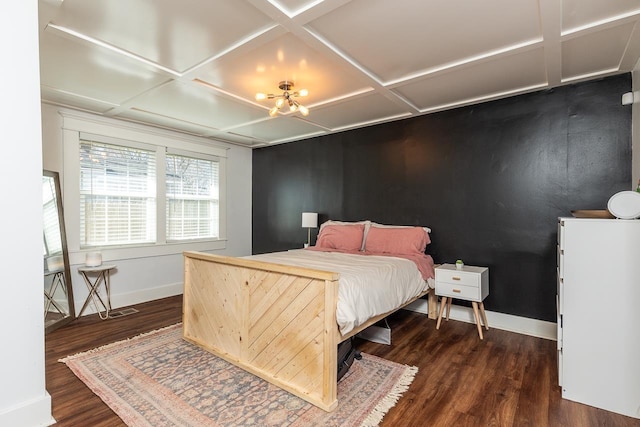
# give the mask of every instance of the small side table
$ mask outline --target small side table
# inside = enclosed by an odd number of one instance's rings
[[[55,294],[58,289],[62,290],[66,297],[66,289],[64,279],[64,270],[55,270],[53,271],[48,271],[44,273],[45,277],[49,276],[53,276],[48,290],[45,285],[44,293],[46,300],[44,311],[45,315],[48,313],[52,305],[60,315],[64,315],[62,316],[68,315],[68,310],[64,310],[55,300]]]
[[[458,270],[454,264],[444,264],[435,268],[435,294],[442,297],[436,328],[439,329],[444,311],[446,306],[447,312],[446,319],[448,320],[450,310],[451,300],[453,298],[471,301],[473,309],[479,336],[481,340],[483,339],[482,322],[488,331],[489,329],[485,313],[483,301],[489,293],[488,268],[484,267],[466,266]]]
[[[77,317],[80,317],[88,305],[90,301],[92,301],[100,318],[104,320],[108,319],[111,308],[110,295],[110,270],[115,269],[116,265],[101,265],[96,267],[82,266],[77,269],[82,275],[89,291],[88,295]],[[104,283],[106,294],[106,302],[103,300],[98,291],[99,287],[101,283]],[[93,282],[90,277],[97,274]],[[101,311],[105,311],[104,318]]]

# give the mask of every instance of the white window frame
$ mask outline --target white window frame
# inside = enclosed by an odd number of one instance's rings
[[[104,261],[176,254],[187,250],[206,251],[226,249],[227,210],[226,189],[226,166],[227,148],[217,145],[212,141],[189,137],[173,132],[81,113],[80,112],[60,112],[63,118],[63,198],[70,264],[81,264],[85,262],[86,252],[100,250]],[[80,249],[79,225],[80,201],[79,187],[80,169],[79,149],[81,137],[105,143],[152,149],[156,151],[157,195],[157,223],[156,242],[152,244],[138,245],[108,246],[101,248]],[[220,209],[219,218],[220,236],[216,239],[202,239],[179,242],[166,242],[166,214],[165,155],[167,151],[188,153],[192,156],[215,157],[219,161]]]

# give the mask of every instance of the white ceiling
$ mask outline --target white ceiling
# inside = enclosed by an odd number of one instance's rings
[[[40,42],[41,88],[43,102],[85,110],[105,116],[151,124],[217,140],[254,147],[286,142],[380,123],[633,70],[640,56],[640,0],[247,0],[40,0]],[[287,111],[273,119],[267,114],[274,100],[255,101],[255,92],[280,93],[278,82],[285,80],[295,81],[295,89],[308,88],[309,95],[299,100],[312,111],[308,117]]]

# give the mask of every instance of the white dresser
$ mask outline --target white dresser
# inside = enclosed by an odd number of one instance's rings
[[[569,218],[560,218],[558,226],[557,271],[558,353],[558,376],[563,398],[640,419],[640,220]]]

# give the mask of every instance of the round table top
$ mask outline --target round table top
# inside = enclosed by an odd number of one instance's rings
[[[103,264],[105,265],[93,266],[86,266],[86,265],[78,267],[78,271],[83,272],[100,272],[116,268],[116,265],[109,265]]]

